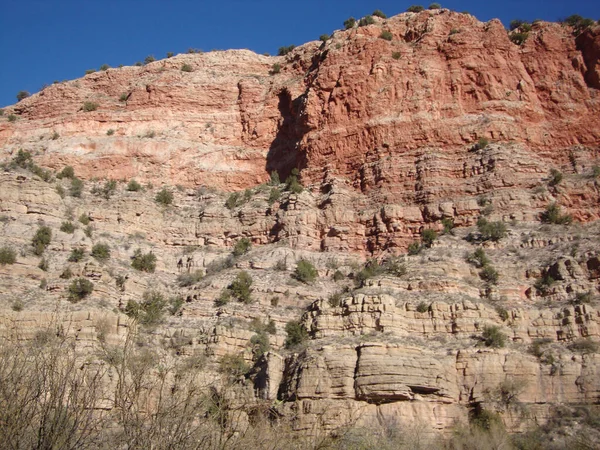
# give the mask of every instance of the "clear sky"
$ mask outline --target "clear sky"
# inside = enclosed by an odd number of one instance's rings
[[[418,2],[395,0],[304,0],[298,1],[270,0],[0,0],[0,106],[14,104],[17,91],[37,92],[44,84],[83,76],[86,69],[99,68],[103,63],[112,66],[131,65],[151,54],[158,59],[164,58],[167,52],[181,53],[192,47],[207,51],[215,49],[247,48],[259,53],[275,54],[280,46],[299,45],[341,28],[344,20],[351,16],[359,18],[379,8],[389,16],[405,11],[407,7]],[[598,20],[600,16],[600,0],[564,0],[453,0],[448,2],[439,1],[443,6],[458,11],[467,11],[483,21],[498,17],[507,27],[511,19],[519,18],[526,20],[542,19],[552,21],[574,14]]]

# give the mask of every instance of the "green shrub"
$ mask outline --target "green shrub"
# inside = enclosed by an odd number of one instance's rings
[[[265,353],[269,351],[270,346],[269,338],[265,331],[261,331],[251,337],[250,342],[252,348],[253,360],[256,361]]]
[[[452,28],[450,31],[449,35],[451,36],[457,34],[461,33],[460,32],[460,30],[455,28]]]
[[[281,64],[277,63],[274,63],[271,68],[270,73],[272,75],[279,74],[281,71]]]
[[[198,283],[203,277],[203,270],[197,270],[190,273],[183,273],[177,276],[177,282],[180,287],[188,287]]]
[[[568,345],[568,347],[571,351],[584,354],[594,353],[598,353],[600,346],[598,343],[591,340],[585,338],[581,338]]]
[[[40,226],[36,232],[32,240],[33,251],[35,255],[42,255],[46,248],[51,242],[52,234],[51,229],[47,226]]]
[[[355,19],[352,17],[351,17],[344,21],[343,26],[344,24],[344,29],[347,30],[353,28],[356,24],[356,19]]]
[[[0,117],[4,116],[5,110],[2,108],[0,108]]]
[[[144,291],[142,302],[140,304],[134,300],[129,300],[125,309],[125,313],[130,317],[134,318],[142,325],[151,327],[157,325],[162,322],[167,302],[164,297],[160,292],[153,290]]]
[[[89,238],[91,238],[92,237],[93,229],[91,225],[88,225],[84,230],[85,235]]]
[[[494,285],[498,283],[499,275],[499,274],[496,270],[496,269],[489,265],[485,265],[481,271],[480,270],[479,276],[485,281],[489,283]]]
[[[74,233],[74,232],[76,228],[74,224],[72,222],[68,221],[63,221],[60,228],[60,231],[71,234]]]
[[[501,332],[499,327],[495,326],[485,326],[482,333],[482,337],[486,346],[496,348],[501,348],[505,346],[506,342],[507,336]]]
[[[489,141],[488,139],[484,137],[480,137],[476,145],[476,148],[482,150],[488,147],[489,143]]]
[[[512,31],[520,27],[523,24],[528,22],[518,19],[516,19],[511,21],[509,27],[510,31]]]
[[[245,237],[237,241],[234,247],[233,252],[234,256],[238,257],[243,255],[247,253],[251,248],[251,240]]]
[[[452,218],[443,218],[442,221],[443,229],[443,233],[446,234],[452,234],[452,231],[454,227],[454,222]]]
[[[105,71],[109,69],[111,67],[107,64],[102,64],[99,69],[101,71]]]
[[[25,169],[29,167],[32,163],[32,156],[30,152],[19,149],[15,157],[13,158],[12,163],[13,166],[17,166]]]
[[[148,64],[156,61],[156,58],[152,55],[148,55],[144,60],[144,64]]]
[[[528,350],[529,353],[538,358],[538,359],[542,357],[544,352],[543,346],[549,344],[553,341],[552,340],[548,338],[543,338],[539,339],[534,339],[531,344]]]
[[[60,136],[58,132],[54,131],[51,137],[52,140],[56,140],[59,139]]]
[[[156,256],[151,252],[144,254],[142,253],[141,249],[136,249],[132,258],[131,266],[135,269],[141,271],[149,273],[154,273],[156,266]]]
[[[128,183],[127,188],[126,186],[127,191],[134,192],[136,192],[142,190],[142,186],[134,179],[131,179]]]
[[[354,278],[358,286],[363,286],[366,280],[379,275],[383,273],[384,269],[375,259],[371,259],[365,263],[365,265],[361,271],[356,274]]]
[[[239,193],[235,192],[230,194],[225,203],[226,207],[231,210],[242,204],[243,202]]]
[[[49,262],[43,257],[40,261],[38,265],[38,269],[39,268],[43,271],[47,272],[49,268]]]
[[[75,278],[71,283],[68,288],[69,295],[68,296],[69,301],[75,303],[81,300],[91,294],[94,288],[93,283],[85,278]]]
[[[298,179],[299,174],[299,170],[297,168],[293,168],[291,173],[286,180],[286,190],[294,193],[299,194],[303,191],[303,187],[300,183]]]
[[[128,100],[129,94],[125,93],[124,93],[120,95],[119,100],[120,102],[124,102]]]
[[[547,295],[550,291],[551,286],[555,283],[555,280],[550,276],[547,273],[535,281],[534,286],[534,288],[542,295]]]
[[[64,178],[73,179],[75,176],[74,170],[72,166],[65,166],[58,174],[57,172],[56,178],[62,179]]]
[[[167,58],[170,58],[174,56],[174,53],[172,52],[167,52],[166,55]]]
[[[526,33],[516,32],[518,33],[513,33],[510,35],[510,39],[514,44],[518,45],[522,45],[527,39],[529,35],[530,34]]]
[[[14,114],[10,114],[7,116],[7,120],[12,123],[13,121],[14,123],[17,119],[17,116]]]
[[[240,271],[237,275],[233,282],[227,287],[231,293],[231,295],[239,301],[248,304],[252,302],[251,293],[251,286],[253,281],[251,276],[245,271]]]
[[[407,12],[419,13],[420,12],[424,11],[424,7],[420,5],[413,5],[408,8],[407,7]]]
[[[600,177],[600,166],[596,165],[595,164],[592,168],[592,170],[591,177],[595,179],[599,177]]]
[[[477,223],[478,230],[480,234],[483,241],[491,240],[495,242],[499,241],[507,235],[507,229],[505,224],[499,221],[494,222],[490,222],[486,219],[480,218]]]
[[[288,54],[293,50],[295,49],[295,45],[292,45],[288,46],[284,46],[279,48],[278,51],[278,56],[284,56]]]
[[[332,277],[335,282],[337,282],[341,281],[345,279],[345,275],[339,270],[336,270],[333,275]]]
[[[426,248],[430,248],[433,244],[437,237],[437,233],[435,230],[431,229],[424,229],[421,234],[421,239],[423,244]]]
[[[373,11],[372,15],[380,18],[385,19],[387,18],[387,15],[380,10],[379,9],[375,9],[377,10]]]
[[[223,374],[225,374],[235,379],[245,376],[250,369],[248,365],[241,354],[225,354],[220,358],[219,362],[218,371]]]
[[[433,3],[429,5],[428,9],[431,10],[441,9],[441,5],[438,3]]]
[[[107,180],[102,187],[95,186],[91,191],[91,193],[96,195],[101,196],[108,200],[112,195],[116,192],[117,184],[116,180]]]
[[[107,136],[111,136],[114,135],[115,131],[114,129],[108,129],[106,133]]]
[[[488,257],[487,257],[483,248],[477,248],[472,255],[467,256],[467,261],[475,266],[475,267],[480,268],[484,267],[490,264],[491,262]]]
[[[186,72],[188,73],[193,72],[193,67],[191,65],[185,63],[181,66],[181,70],[182,72]]]
[[[31,94],[27,91],[22,90],[18,92],[16,96],[17,100],[17,101],[21,101],[30,96]]]
[[[504,427],[501,416],[497,413],[483,408],[481,406],[477,406],[472,412],[469,417],[471,425],[476,428],[481,430],[490,431],[495,429],[503,431]],[[480,448],[481,442],[481,436],[477,436],[473,441],[473,445],[464,447],[462,445],[457,448]]]
[[[270,173],[270,178],[269,185],[274,186],[279,186],[281,183],[279,175],[279,173],[275,170]]]
[[[16,253],[12,248],[7,246],[2,246],[4,247],[0,247],[0,265],[11,265],[15,263],[16,261]]]
[[[60,276],[59,274],[59,278],[64,279],[68,279],[72,278],[73,275],[71,270],[70,267],[66,267],[61,274]]]
[[[392,41],[393,37],[393,35],[389,30],[385,30],[383,31],[382,31],[379,37],[382,39],[389,41]]]
[[[287,336],[285,342],[285,348],[291,348],[303,344],[308,338],[308,334],[306,330],[302,324],[298,321],[291,321],[286,324],[285,329]]]
[[[173,200],[173,195],[170,191],[165,188],[167,187],[163,187],[156,195],[154,200],[158,203],[166,206],[172,204]]]
[[[422,248],[421,244],[418,242],[413,242],[411,243],[410,243],[407,250],[408,254],[409,255],[413,256],[418,254],[421,252]]]
[[[84,112],[90,112],[98,110],[99,104],[94,102],[88,101],[84,102],[84,103],[82,108]]]
[[[90,218],[88,214],[84,213],[82,213],[79,217],[78,221],[84,225],[88,225],[90,222]]]
[[[556,203],[552,203],[547,206],[545,211],[541,214],[541,218],[542,222],[554,224],[558,224],[567,225],[572,223],[572,216],[568,214],[562,215],[560,208]]]
[[[361,27],[373,24],[375,23],[373,16],[369,15],[367,15],[359,20],[359,27]]]
[[[335,293],[330,295],[328,299],[328,304],[332,307],[339,307],[342,303],[342,293],[338,292]]]
[[[314,281],[317,277],[318,273],[315,267],[308,260],[302,259],[298,261],[296,268],[294,272],[294,278],[304,283],[310,283]]]
[[[110,259],[110,248],[107,244],[103,243],[100,243],[96,244],[92,247],[91,256],[98,260],[103,261]]]
[[[400,53],[402,52],[394,51],[396,52],[392,52],[392,58],[396,60],[402,59],[401,58],[402,54]]]
[[[81,261],[84,257],[85,252],[83,248],[73,248],[68,258],[69,263],[70,262],[77,262]]]
[[[93,69],[88,69],[85,71],[85,75],[88,75],[96,72],[96,69],[95,69],[91,68]]]
[[[498,306],[495,309],[498,314],[500,318],[503,322],[507,321],[509,317],[509,313],[508,312],[504,307]]]
[[[231,300],[231,291],[228,289],[223,289],[220,295],[215,301],[215,306],[219,307],[224,306]]]
[[[326,34],[322,34],[319,38],[319,39],[321,42],[325,42],[329,40],[330,39],[330,35]]]
[[[594,19],[584,18],[579,15],[575,14],[570,16],[566,18],[563,22],[564,23],[572,27],[573,27],[573,34],[578,35],[586,29],[594,25]]]
[[[428,304],[424,302],[420,302],[417,306],[416,308],[417,312],[422,313],[429,311],[429,306]]]
[[[80,198],[82,195],[84,184],[82,180],[76,177],[72,177],[71,184],[69,190],[69,194],[73,197]]]
[[[273,204],[281,198],[281,191],[276,187],[272,187],[270,191],[269,197],[268,200],[268,204],[271,205]]]
[[[553,187],[558,185],[562,182],[563,178],[563,174],[561,172],[556,169],[551,169],[550,172],[551,177],[548,184]]]

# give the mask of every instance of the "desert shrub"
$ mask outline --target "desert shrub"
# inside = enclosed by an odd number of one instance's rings
[[[114,129],[108,129],[106,133],[107,136],[111,136],[114,135],[115,131]]]
[[[507,337],[504,333],[502,333],[499,327],[495,326],[485,326],[482,333],[482,337],[485,345],[489,347],[497,348],[501,348],[505,346]]]
[[[390,257],[384,261],[381,265],[382,268],[385,273],[398,277],[405,275],[407,271],[405,265],[401,263],[399,258],[395,257]]]
[[[476,149],[481,149],[481,150],[485,149],[489,145],[489,141],[488,139],[484,137],[480,137],[478,140],[477,144],[475,145]]]
[[[27,91],[22,90],[18,92],[16,96],[17,100],[17,101],[21,101],[30,96],[31,94]]]
[[[243,203],[242,199],[239,193],[235,192],[229,195],[225,203],[226,208],[230,209],[231,210],[235,208]]]
[[[203,277],[203,270],[197,270],[190,273],[183,273],[177,276],[177,282],[180,287],[188,287],[193,285],[199,282]]]
[[[271,205],[277,201],[281,198],[281,191],[276,187],[272,187],[270,191],[270,192],[268,200],[268,204]]]
[[[132,260],[131,265],[134,269],[145,272],[150,273],[154,273],[156,266],[156,256],[151,252],[144,254],[142,252],[139,248],[135,250],[134,254],[131,259]]]
[[[16,300],[15,300],[11,306],[11,309],[14,311],[18,312],[23,310],[25,305],[22,300],[18,299]]]
[[[250,342],[252,350],[253,358],[254,361],[258,360],[264,353],[268,352],[270,348],[270,344],[268,335],[263,331],[251,336]]]
[[[328,304],[332,307],[339,307],[342,303],[342,293],[340,292],[335,292],[328,297]]]
[[[231,291],[228,289],[223,289],[220,294],[219,296],[215,301],[215,306],[219,307],[224,306],[231,300]]]
[[[184,63],[181,67],[181,71],[189,73],[193,71],[193,67],[191,65]]]
[[[555,283],[555,280],[550,275],[546,274],[536,280],[534,284],[534,288],[542,295],[547,295],[550,291],[551,286]]]
[[[89,69],[85,70],[85,75],[91,74],[96,72],[96,69],[92,68],[93,69]]]
[[[6,246],[2,246],[1,248],[0,246],[0,265],[11,265],[15,263],[16,261],[16,254],[15,250],[10,247]]]
[[[39,268],[43,271],[47,272],[49,268],[49,263],[44,256],[40,261],[38,265],[38,269]]]
[[[317,270],[311,262],[304,259],[298,261],[296,268],[294,272],[294,278],[304,283],[311,283],[317,278],[318,274]]]
[[[367,15],[359,20],[359,27],[361,27],[373,24],[375,23],[373,16],[369,15]]]
[[[73,275],[71,270],[70,267],[66,267],[63,271],[59,276],[59,278],[64,279],[68,279],[72,278]]]
[[[559,171],[556,169],[551,169],[550,172],[550,179],[548,183],[551,186],[556,186],[560,184],[562,182],[563,178],[563,174]]]
[[[467,261],[472,264],[477,268],[481,268],[490,264],[491,262],[488,257],[487,257],[483,248],[477,248],[474,253],[467,256]]]
[[[547,206],[545,211],[541,214],[541,218],[542,222],[553,224],[558,224],[567,225],[572,223],[572,216],[568,214],[561,214],[561,210],[559,206],[554,202]]]
[[[125,309],[125,313],[130,317],[134,318],[142,325],[151,327],[157,325],[162,322],[167,302],[164,297],[160,292],[153,290],[144,291],[142,301],[139,303],[134,300],[129,300]]]
[[[274,63],[271,68],[270,73],[272,75],[279,74],[281,71],[281,64],[277,63]]]
[[[56,178],[62,179],[63,178],[73,179],[75,176],[74,170],[72,166],[65,166],[60,172],[56,174]]]
[[[409,244],[407,251],[408,255],[414,256],[420,253],[422,248],[420,243],[418,242],[411,242],[413,243]]]
[[[417,306],[416,308],[417,312],[422,313],[424,313],[428,311],[429,310],[429,306],[428,304],[424,302],[420,302]]]
[[[233,249],[233,255],[237,257],[241,256],[247,253],[251,248],[251,240],[245,237],[237,241]]]
[[[510,36],[510,41],[517,45],[522,45],[527,39],[529,35],[528,33],[516,32],[518,33],[512,33]]]
[[[82,180],[76,177],[72,177],[71,184],[69,189],[69,193],[72,197],[79,198],[81,197],[83,190],[84,184]]]
[[[385,19],[387,18],[387,15],[380,10],[379,9],[375,9],[377,10],[373,11],[372,15],[380,18]]]
[[[110,248],[107,244],[103,243],[97,243],[92,247],[91,256],[98,260],[103,261],[110,259]]]
[[[102,64],[99,69],[101,71],[105,71],[109,69],[111,67],[107,64]]]
[[[37,255],[42,255],[44,251],[51,241],[52,235],[51,229],[47,226],[40,226],[36,232],[32,239],[33,252]]]
[[[504,307],[498,306],[495,309],[499,316],[503,322],[507,321],[509,317],[509,313],[508,312]]]
[[[489,265],[485,265],[481,271],[480,270],[479,276],[485,281],[491,284],[498,284],[499,274],[496,269]]]
[[[228,289],[231,293],[231,295],[239,301],[248,304],[252,302],[251,293],[252,292],[251,287],[253,281],[251,276],[245,271],[240,271],[236,277],[228,287]]]
[[[69,295],[68,296],[69,301],[75,303],[83,299],[92,293],[94,287],[93,283],[85,278],[75,278],[70,284],[68,288]]]
[[[285,329],[287,336],[285,342],[285,348],[291,348],[303,344],[308,338],[308,334],[306,330],[302,324],[298,321],[291,321],[286,324]]]
[[[600,166],[596,165],[595,164],[592,168],[591,177],[595,179],[599,177],[600,177]]]
[[[323,35],[320,35],[319,39],[321,42],[325,42],[329,40],[330,39],[330,35],[326,34],[321,34]]]
[[[166,55],[167,58],[170,58],[174,56],[174,53],[172,52],[167,52]]]
[[[233,378],[239,378],[243,376],[248,372],[250,368],[241,354],[225,354],[220,358],[218,367],[218,371],[223,374],[227,375]]]
[[[91,238],[93,233],[93,229],[91,225],[89,225],[84,228],[84,234],[89,238]]]
[[[273,170],[270,174],[270,176],[269,185],[274,186],[279,186],[281,183],[279,173],[275,170]]]
[[[478,429],[483,430],[490,431],[495,428],[505,429],[502,420],[502,419],[498,413],[485,409],[479,405],[469,414],[470,424]],[[481,442],[481,437],[476,441],[480,441],[475,444],[475,447],[471,446],[464,447],[460,446],[455,448],[467,448],[471,449],[480,448]]]
[[[353,28],[356,24],[356,19],[355,19],[352,17],[351,17],[344,21],[343,26],[344,24],[344,29],[347,30]]]
[[[516,19],[511,21],[509,27],[510,31],[512,31],[520,27],[523,24],[528,22],[518,19]]]
[[[63,187],[59,184],[58,183],[55,187],[55,189],[58,195],[62,198],[64,198],[66,194],[66,193]]]
[[[60,136],[58,132],[54,131],[51,137],[52,140],[56,140],[59,139]]]
[[[73,248],[67,260],[70,262],[77,262],[81,261],[84,257],[85,253],[83,248]]]
[[[166,189],[166,187],[164,187],[156,194],[155,199],[155,201],[160,204],[166,206],[172,204],[173,200],[173,193]]]
[[[585,292],[577,292],[573,301],[574,304],[588,304],[592,303],[593,297],[592,291],[589,291]]]
[[[452,28],[449,33],[450,36],[455,35],[460,33],[460,30],[456,28]]]
[[[90,218],[88,214],[82,213],[79,217],[78,221],[84,225],[88,225],[90,222]]]
[[[401,52],[395,51],[396,52],[392,52],[392,57],[393,59],[398,60],[400,59],[402,55]]]
[[[126,189],[131,192],[136,192],[142,190],[142,186],[134,179],[131,179],[128,183]]]
[[[539,339],[534,339],[531,344],[528,350],[529,353],[538,358],[542,358],[544,351],[543,347],[546,345],[550,344],[553,340],[546,338],[543,338]]]
[[[295,49],[295,45],[289,45],[291,46],[287,46],[279,47],[278,52],[278,56],[284,56],[288,54],[293,50]]]
[[[424,229],[421,234],[421,239],[423,244],[426,248],[430,248],[437,237],[437,233],[435,230],[431,229]]]
[[[19,149],[17,153],[13,159],[11,165],[15,167],[28,168],[32,163],[32,156],[30,152]]]
[[[438,3],[433,3],[429,5],[428,9],[431,10],[441,9],[441,5]]]
[[[75,226],[72,222],[68,221],[65,221],[61,223],[60,231],[71,234],[74,233],[76,227]]]
[[[2,108],[0,108],[0,117],[4,116],[5,110]]]
[[[444,234],[450,234],[454,233],[452,231],[454,227],[454,222],[452,218],[447,218],[447,217],[442,219],[443,231]]]
[[[392,41],[393,37],[393,34],[388,30],[383,30],[379,36],[380,38],[388,41]]]
[[[7,120],[12,123],[13,121],[14,123],[17,119],[17,116],[14,114],[10,114],[7,116]]]
[[[496,242],[500,240],[505,237],[507,233],[507,229],[505,224],[499,221],[491,222],[484,218],[480,218],[477,222],[477,227],[483,241],[490,240]]]
[[[424,11],[424,7],[420,5],[413,5],[407,8],[407,12],[411,12],[418,13]]]
[[[148,55],[144,60],[144,64],[148,64],[156,61],[156,58],[152,55]]]
[[[286,185],[286,190],[298,194],[303,191],[303,187],[298,180],[299,172],[297,168],[293,168],[291,173],[285,181]]]
[[[129,94],[125,93],[124,93],[120,95],[119,100],[121,102],[126,102],[128,100]]]
[[[117,182],[114,180],[107,180],[103,186],[94,186],[91,191],[92,194],[97,195],[103,197],[108,200],[116,192]]]
[[[598,343],[588,339],[582,338],[575,341],[568,345],[568,347],[571,351],[584,354],[592,353],[596,353],[600,350],[600,346]]]
[[[577,35],[584,31],[587,28],[594,25],[594,19],[584,18],[579,15],[575,14],[568,17],[562,22],[572,27],[573,27],[573,35]]]
[[[335,282],[337,282],[341,281],[345,279],[345,275],[339,270],[336,270],[333,275],[332,277]]]
[[[99,104],[94,102],[89,101],[85,101],[81,109],[85,112],[90,112],[98,110]]]

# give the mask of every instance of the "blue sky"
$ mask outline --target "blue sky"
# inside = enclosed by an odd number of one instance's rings
[[[302,44],[341,27],[344,20],[352,15],[357,19],[379,8],[389,16],[405,11],[407,7],[418,2],[349,0],[304,0],[296,2],[281,0],[224,0],[218,1],[182,0],[0,0],[0,106],[14,104],[17,91],[26,90],[32,93],[55,81],[82,77],[85,70],[105,64],[112,66],[131,65],[151,54],[160,60],[169,51],[181,53],[192,47],[207,51],[215,49],[248,48],[259,53],[275,54],[280,46]],[[495,2],[468,0],[440,2],[444,7],[473,14],[483,21],[499,17],[507,27],[511,19],[519,18],[527,20],[540,19],[554,21],[572,14],[579,14],[596,20],[600,18],[600,0],[584,0],[572,2],[564,0],[499,0]]]

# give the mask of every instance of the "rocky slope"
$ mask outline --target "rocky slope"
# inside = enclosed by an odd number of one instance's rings
[[[143,66],[107,70],[51,86],[7,109],[0,121],[0,153],[6,163],[0,177],[0,248],[14,251],[14,260],[0,265],[0,333],[4,338],[37,342],[43,332],[76,338],[77,345],[104,365],[97,351],[123,345],[134,330],[139,348],[152,348],[159,362],[202,357],[202,375],[243,406],[265,404],[292,420],[295,430],[337,432],[345,425],[372,427],[392,422],[447,433],[479,410],[499,412],[511,431],[524,431],[553,418],[556,405],[594,405],[600,401],[600,337],[598,225],[598,153],[599,145],[598,27],[575,37],[569,27],[537,23],[522,47],[512,43],[498,20],[483,24],[467,14],[436,10],[376,20],[372,25],[336,32],[325,44],[309,43],[282,57],[258,56],[246,50],[180,55]],[[133,318],[132,302],[142,303],[158,292],[166,299],[151,327]],[[243,270],[252,277],[250,302],[218,301]],[[58,171],[68,164],[85,183],[81,194],[73,196],[73,180],[43,173],[36,165]],[[241,355],[249,366],[232,381],[221,364],[230,355]],[[475,225],[480,217],[508,228],[498,239],[488,239]],[[317,267],[318,279],[305,283],[292,276],[303,258]],[[298,167],[304,190],[276,181],[265,183],[274,169],[284,178]],[[540,223],[552,203],[573,219],[573,224]],[[297,346],[286,345],[286,324],[297,321],[307,338]],[[93,282],[93,292],[75,302],[70,289],[76,278]],[[137,253],[156,256],[156,269],[150,273],[131,267]],[[40,252],[31,242],[42,226],[50,227],[52,239]],[[415,250],[414,245],[428,228],[446,233]],[[91,255],[99,243],[109,247],[108,259]],[[161,186],[173,195],[173,202],[157,202]],[[145,184],[138,190],[125,185],[132,177]],[[248,252],[235,250],[246,239],[253,245]],[[374,271],[365,256],[384,263]],[[97,102],[97,110],[85,111],[84,102]],[[392,40],[380,38],[382,30],[390,30]],[[492,143],[475,146],[481,137]]]

